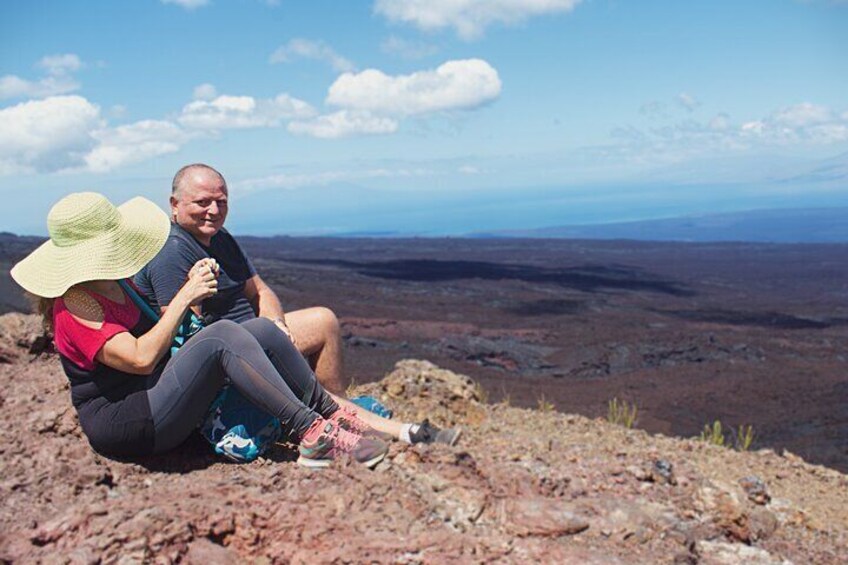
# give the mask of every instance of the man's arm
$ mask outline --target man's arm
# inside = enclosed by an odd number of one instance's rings
[[[279,299],[272,289],[264,282],[258,274],[254,274],[251,278],[245,281],[244,292],[248,300],[253,306],[258,316],[270,319],[296,344],[294,338],[285,322],[285,314]]]
[[[160,311],[164,312],[167,307],[186,281],[192,267],[204,257],[195,253],[176,238],[171,237],[156,257],[136,276],[134,280],[139,289],[159,307]]]

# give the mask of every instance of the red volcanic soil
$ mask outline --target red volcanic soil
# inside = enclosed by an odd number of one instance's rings
[[[342,320],[348,371],[358,383],[377,381],[402,358],[422,358],[477,379],[494,402],[508,397],[512,405],[536,407],[542,399],[562,411],[593,417],[606,414],[607,402],[616,396],[639,406],[638,428],[689,437],[698,434],[705,424],[719,419],[726,428],[750,423],[756,432],[755,448],[787,449],[813,462],[848,471],[848,245],[696,244],[558,240],[370,239],[241,238],[261,274],[280,295],[287,310],[322,304],[333,309]],[[9,265],[35,245],[34,241],[4,237],[0,243],[0,266]],[[24,308],[3,268],[0,290],[6,290],[0,311]]]

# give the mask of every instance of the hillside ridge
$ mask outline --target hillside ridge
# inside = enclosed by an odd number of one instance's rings
[[[112,461],[93,453],[83,436],[70,403],[66,381],[55,355],[31,353],[40,332],[36,317],[10,313],[0,317],[0,407],[7,439],[0,447],[0,474],[5,501],[0,514],[0,562],[126,563],[325,562],[364,561],[410,563],[544,560],[565,563],[838,563],[848,560],[848,477],[832,469],[808,464],[793,454],[765,450],[742,453],[692,440],[653,435],[574,415],[485,403],[485,392],[471,379],[421,360],[403,360],[383,380],[358,387],[356,391],[379,396],[407,420],[430,416],[438,424],[463,426],[464,436],[458,447],[393,445],[387,459],[372,472],[344,460],[319,473],[296,466],[291,450],[275,447],[264,460],[248,465],[231,465],[215,457],[201,441],[190,441],[174,454],[133,462]]]

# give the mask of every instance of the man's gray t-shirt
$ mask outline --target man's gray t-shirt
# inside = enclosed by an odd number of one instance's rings
[[[161,308],[167,306],[183,285],[192,266],[203,258],[214,258],[220,266],[217,294],[201,303],[202,313],[208,324],[219,319],[227,319],[241,323],[257,316],[244,293],[245,282],[256,274],[252,263],[232,236],[223,228],[212,237],[209,247],[202,246],[187,230],[172,222],[170,233],[165,245],[155,258],[134,277],[135,284],[153,303]]]

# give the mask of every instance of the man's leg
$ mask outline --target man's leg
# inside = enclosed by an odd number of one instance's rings
[[[341,329],[338,319],[331,309],[323,307],[313,307],[285,313],[286,322],[295,340],[297,348],[308,360],[313,369],[320,384],[328,391],[338,396],[343,396],[351,380],[343,374]]]

